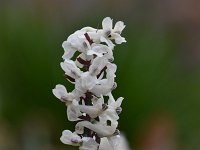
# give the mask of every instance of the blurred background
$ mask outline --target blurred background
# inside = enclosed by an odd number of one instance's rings
[[[73,125],[67,119],[65,106],[54,97],[51,91],[58,83],[64,84],[68,89],[72,89],[71,84],[64,80],[63,76],[63,72],[60,67],[61,58],[63,51],[61,44],[73,32],[85,26],[91,26],[96,28],[101,27],[101,22],[104,17],[109,16],[115,21],[122,20],[127,25],[122,35],[126,38],[127,43],[117,46],[114,52],[115,58],[115,62],[118,66],[117,75],[117,80],[118,86],[113,95],[117,98],[121,96],[125,97],[123,104],[123,112],[120,118],[119,128],[126,136],[131,148],[135,150],[200,150],[200,144],[200,41],[200,1],[192,0],[119,0],[111,1],[103,0],[99,1],[91,0],[18,0],[1,0],[0,3],[0,150],[70,150],[77,149],[70,146],[63,145],[60,141],[61,132],[65,129],[69,129],[73,130]]]

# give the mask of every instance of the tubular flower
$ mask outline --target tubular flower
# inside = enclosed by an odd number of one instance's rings
[[[63,62],[59,63],[64,73],[65,78],[74,85],[75,89],[71,92],[68,92],[64,85],[58,84],[52,91],[53,93],[60,101],[65,103],[67,108],[67,117],[69,121],[72,121],[76,124],[74,133],[68,130],[64,130],[60,139],[62,143],[74,146],[78,146],[80,150],[97,150],[102,147],[101,144],[106,138],[113,150],[117,150],[116,149],[120,135],[118,128],[117,130],[119,115],[122,110],[121,105],[123,98],[119,97],[116,101],[112,94],[112,90],[116,88],[115,75],[117,67],[114,63],[113,51],[115,44],[121,44],[126,41],[124,37],[120,36],[125,26],[122,21],[118,21],[113,28],[113,20],[109,17],[105,17],[102,22],[102,29],[97,29],[90,27],[85,27],[75,32],[68,37],[66,41],[63,42],[62,46],[64,49]],[[108,100],[104,101],[104,97],[108,97]],[[80,53],[77,55],[74,53]]]

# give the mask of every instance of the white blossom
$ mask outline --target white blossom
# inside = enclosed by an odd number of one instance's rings
[[[114,136],[110,138],[107,138],[105,137],[101,139],[101,143],[99,147],[99,150],[130,150],[129,146],[127,142],[127,140],[123,134],[119,134],[121,135]]]
[[[71,104],[69,104],[67,108],[67,112],[68,120],[71,121],[76,121],[81,119],[77,118],[83,114],[80,112],[78,101],[77,101],[74,99]]]
[[[120,137],[117,129],[119,116],[122,110],[121,105],[123,98],[119,97],[116,101],[111,92],[117,87],[117,83],[115,82],[117,66],[113,63],[114,59],[113,52],[115,44],[121,44],[127,41],[120,35],[125,27],[124,22],[118,21],[113,28],[113,20],[109,17],[105,17],[102,22],[102,29],[96,29],[92,27],[85,27],[73,33],[63,42],[62,46],[64,49],[63,62],[59,63],[64,73],[66,79],[73,84],[75,89],[71,92],[68,92],[64,85],[58,84],[52,91],[56,97],[66,104],[67,110],[67,119],[76,123],[75,128],[75,133],[68,130],[64,130],[60,139],[62,143],[79,147],[80,150],[111,150],[109,149],[119,150]],[[104,148],[103,147],[105,138],[108,146]],[[104,99],[105,95],[110,98],[106,101]],[[121,147],[121,149],[126,150],[128,150]]]
[[[86,52],[88,48],[89,43],[88,42],[83,36],[85,32],[86,31],[77,30],[79,31],[77,31],[71,35],[69,36],[67,40],[63,42],[62,47],[64,48],[65,52],[63,56],[63,59],[71,59],[76,51],[77,51],[81,52],[86,53]]]
[[[70,76],[70,77],[75,79],[80,78],[82,72],[76,65],[74,61],[70,60],[66,60],[63,62],[61,62],[61,67],[65,72],[66,75]]]
[[[75,146],[80,146],[82,142],[82,141],[81,137],[76,134],[77,133],[72,133],[72,132],[68,130],[64,130],[62,133],[62,135],[60,139],[62,143]]]
[[[118,149],[116,148],[119,147],[120,143],[120,135],[115,135],[113,136],[107,137],[108,141],[111,146],[113,150],[114,150]]]
[[[116,71],[116,67],[117,69],[116,65],[109,63],[107,65],[106,73],[107,73],[106,77],[107,77],[106,79],[102,79],[98,81],[98,82],[91,90],[91,92],[95,94],[96,96],[100,97],[100,95],[106,95],[112,91],[114,88],[115,90],[115,84],[114,80],[116,76],[115,73]]]
[[[88,121],[82,121],[77,123],[75,129],[76,127],[76,133],[80,134],[84,134],[83,133],[85,127],[92,130],[93,131],[100,137],[104,137],[111,136],[115,131],[118,125],[118,122],[116,121],[111,122],[111,124],[109,125],[107,125],[107,122],[98,122],[94,123],[94,124]]]
[[[98,57],[94,59],[92,63],[92,64],[89,69],[89,73],[93,76],[95,76],[99,74],[103,68],[107,65],[108,61],[108,60],[102,57]]]
[[[82,68],[85,66],[78,61],[81,60],[85,62],[90,62],[88,61],[92,60],[93,56],[92,55],[88,55],[84,53],[81,53],[77,58],[75,61],[75,65],[76,63],[77,67]]]
[[[108,108],[101,114],[99,116],[101,120],[106,120],[104,121],[110,120],[111,122],[113,121],[117,121],[119,119],[119,115],[117,114],[120,114],[122,110],[121,107],[120,107],[123,100],[123,98],[121,97],[119,98],[115,101],[111,93],[109,93]]]
[[[75,96],[73,93],[68,93],[66,89],[63,85],[59,84],[57,85],[56,86],[53,90],[52,90],[54,95],[63,102],[67,103],[65,104],[71,103]]]
[[[125,38],[121,37],[121,33],[122,31],[125,27],[124,23],[122,21],[118,21],[115,25],[113,30],[113,22],[111,18],[110,17],[106,17],[102,22],[103,32],[104,36],[108,41],[113,39],[113,41],[114,39],[116,44],[120,44],[124,42],[126,42]]]
[[[106,58],[110,61],[113,61],[114,60],[113,53],[112,49],[108,46],[106,45],[101,44],[97,44],[93,43],[92,46],[92,48],[91,49],[87,51],[87,55],[96,55],[98,57],[102,57]]]
[[[96,150],[97,149],[99,145],[93,138],[87,137],[83,137],[82,140],[82,144],[79,148],[79,150]]]
[[[104,100],[101,98],[99,98],[96,102],[96,103],[91,106],[85,105],[80,105],[79,107],[80,111],[87,114],[92,118],[97,118],[95,117],[99,116],[100,112],[101,114],[103,110],[102,109],[102,105],[104,104]]]
[[[75,84],[75,88],[80,91],[84,93],[87,91],[92,89],[98,81],[96,76],[93,76],[89,73],[91,72],[85,72],[83,73],[82,73],[80,78],[76,80]]]

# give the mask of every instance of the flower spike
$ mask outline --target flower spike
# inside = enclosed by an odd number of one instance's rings
[[[101,149],[103,141],[107,140],[113,150],[117,150],[120,133],[118,129],[117,130],[119,115],[122,110],[121,105],[123,98],[119,97],[116,101],[111,92],[116,88],[117,85],[115,81],[117,67],[114,63],[113,51],[115,44],[121,44],[127,41],[120,35],[125,27],[124,22],[119,21],[113,26],[113,20],[109,17],[105,17],[102,22],[102,29],[97,29],[90,27],[85,27],[75,32],[68,37],[66,41],[63,42],[62,46],[64,50],[64,55],[61,57],[65,60],[59,64],[64,72],[66,79],[74,85],[75,89],[70,93],[63,85],[59,84],[52,90],[53,94],[61,101],[65,103],[67,108],[67,117],[69,121],[72,121],[76,124],[74,133],[68,130],[64,130],[60,139],[62,143],[74,146],[78,146],[80,150],[96,150]],[[105,101],[104,98],[106,96],[110,98]],[[75,58],[75,53],[79,53],[77,57]]]

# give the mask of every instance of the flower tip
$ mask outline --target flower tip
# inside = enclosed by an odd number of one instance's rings
[[[62,44],[63,49],[65,50],[68,43],[67,41],[64,41]]]
[[[103,21],[108,20],[112,20],[111,17],[105,17],[103,20]]]

